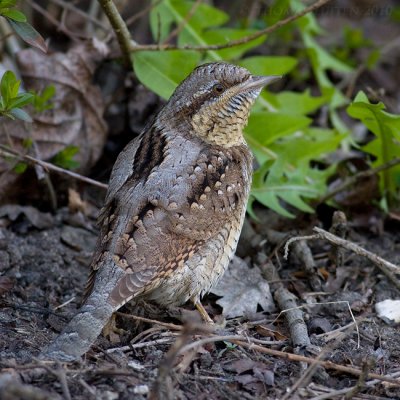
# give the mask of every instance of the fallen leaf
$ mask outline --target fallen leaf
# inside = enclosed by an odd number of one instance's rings
[[[268,283],[262,276],[258,267],[249,268],[245,262],[238,257],[234,257],[228,269],[223,276],[216,287],[211,290],[212,294],[223,297],[215,302],[223,308],[223,313],[226,317],[231,318],[242,316],[250,316],[256,313],[258,305],[262,307],[264,311],[273,311],[275,307]]]
[[[289,339],[288,338],[288,337],[275,329],[270,328],[266,326],[261,325],[257,325],[256,328],[257,333],[261,335],[266,337],[270,337],[274,339],[274,340],[278,340],[280,341]]]
[[[236,375],[235,380],[241,384],[249,390],[257,391],[258,385],[253,384],[261,383],[265,384],[269,386],[274,386],[274,373],[271,369],[273,368],[268,364],[260,361],[256,361],[249,359],[241,359],[225,365],[224,364],[223,369],[232,372],[236,372],[237,376]]]
[[[87,207],[87,203],[83,200],[82,199],[79,193],[75,190],[69,187],[68,192],[68,206],[70,213],[83,212],[81,213],[86,214]]]
[[[6,145],[12,144],[14,149],[23,153],[28,151],[30,155],[45,160],[50,160],[57,154],[69,147],[75,146],[79,149],[73,160],[79,164],[77,171],[85,174],[100,156],[106,139],[107,126],[103,118],[104,105],[100,89],[92,83],[96,66],[108,54],[107,46],[97,40],[83,44],[78,44],[66,53],[43,54],[33,49],[21,50],[16,57],[25,89],[40,92],[50,85],[55,86],[55,94],[51,101],[53,108],[38,113],[30,112],[34,122],[28,125],[22,121],[3,119],[0,125],[0,143]],[[0,159],[0,198],[7,195],[7,187],[11,186],[19,175],[10,171],[11,162]]]

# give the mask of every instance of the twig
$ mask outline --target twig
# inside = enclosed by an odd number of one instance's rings
[[[290,331],[290,335],[294,347],[307,347],[311,345],[306,324],[303,318],[303,314],[300,308],[297,307],[296,301],[296,297],[284,287],[282,283],[271,284],[271,290],[277,303],[281,311],[288,310],[285,314]],[[270,261],[260,260],[259,267],[263,275],[268,282],[279,277],[279,275],[274,265]],[[261,252],[258,258],[265,256]]]
[[[143,16],[148,13],[154,8],[160,4],[163,0],[156,0],[158,1],[153,1],[146,7],[142,9],[142,10],[128,18],[126,21],[126,25],[128,26],[132,25],[135,21],[139,19]]]
[[[96,17],[98,14],[100,9],[100,5],[97,0],[91,0],[87,12],[88,16],[97,20]],[[86,20],[86,25],[85,29],[87,34],[93,36],[95,33],[95,29],[94,25],[90,23],[90,19]],[[107,29],[107,35],[109,32],[109,26]],[[100,22],[103,24],[101,21]]]
[[[327,342],[338,336],[341,332],[350,328],[350,327],[357,326],[357,323],[355,319],[350,323],[346,325],[330,331],[315,335],[318,338],[326,338],[326,340]],[[347,301],[348,306],[350,309],[351,311],[350,305]]]
[[[327,369],[331,369],[342,372],[350,374],[356,376],[360,376],[362,373],[362,371],[353,367],[336,364],[329,361],[318,360],[313,358],[285,352],[277,350],[271,349],[250,343],[238,340],[223,339],[233,343],[262,353],[281,358],[286,359],[290,361],[305,362],[309,364],[313,364],[315,363]],[[400,380],[396,379],[386,376],[373,373],[368,373],[368,378],[390,383],[396,386],[400,387]]]
[[[194,333],[190,326],[184,326],[184,328],[175,342],[171,347],[159,365],[157,376],[152,386],[149,396],[149,400],[155,400],[162,399],[171,400],[175,398],[174,391],[174,362],[176,358],[180,353],[180,351],[190,339],[190,335]]]
[[[317,267],[314,260],[312,253],[305,240],[296,240],[293,249],[295,256],[301,261],[303,269],[307,275],[311,287],[315,292],[321,291],[321,281],[318,275]],[[288,234],[279,232],[269,229],[268,229],[266,233],[269,240],[275,244],[281,243],[287,238]],[[285,252],[284,258],[287,259],[287,253]]]
[[[153,324],[156,324],[167,328],[173,330],[182,330],[183,328],[182,326],[170,323],[166,323],[161,321],[151,319],[143,317],[125,313],[119,312],[115,313],[120,316],[128,319],[132,319],[136,320]]]
[[[54,308],[54,310],[58,310],[64,307],[70,303],[75,300],[76,296],[72,296],[70,299],[65,302]]]
[[[51,365],[47,365],[47,363],[44,363],[39,360],[35,359],[36,362],[38,362],[38,366],[42,366],[45,370],[54,376],[59,380],[65,400],[71,400],[71,397],[67,381],[66,374],[65,370],[64,370],[62,365],[60,362],[56,362],[56,369],[52,369]]]
[[[37,5],[37,1],[29,0],[27,0],[27,1],[31,7],[39,13],[43,15],[49,22],[56,26],[58,31],[62,32],[73,40],[75,40],[78,38],[83,38],[87,39],[86,35],[82,35],[74,33],[69,30],[64,26],[45,9],[38,4]]]
[[[269,27],[242,38],[225,43],[205,46],[198,46],[188,45],[178,46],[170,44],[160,44],[142,45],[130,43],[130,50],[131,52],[147,50],[148,51],[171,50],[194,50],[199,51],[218,50],[238,46],[247,43],[267,34],[271,33],[284,26],[302,17],[307,14],[316,10],[332,0],[319,0],[314,3],[300,12],[282,20]]]
[[[170,32],[169,36],[164,40],[162,44],[165,44],[169,42],[175,37],[179,35],[179,34],[184,28],[188,23],[193,16],[198,7],[203,0],[196,0],[193,4],[191,8],[183,20],[174,30]]]
[[[314,227],[314,231],[318,233],[316,235],[294,237],[288,240],[285,245],[285,257],[287,257],[290,244],[298,240],[306,240],[323,239],[329,241],[335,245],[340,246],[368,259],[378,267],[393,284],[396,288],[400,290],[400,282],[394,274],[400,274],[400,267],[387,261],[373,253],[347,240],[338,237],[318,227]]]
[[[104,12],[108,18],[113,29],[115,33],[122,52],[122,54],[124,61],[127,65],[130,65],[130,53],[132,46],[135,46],[137,44],[132,41],[130,33],[117,8],[112,0],[98,0]]]
[[[169,344],[173,340],[173,336],[175,336],[170,333],[168,333],[168,337],[161,338],[146,342],[136,343],[131,345],[108,349],[106,351],[107,354],[112,353],[118,351],[129,351],[133,349],[135,349],[147,347],[154,345],[163,344]]]
[[[335,341],[322,349],[319,353],[314,362],[303,372],[299,378],[287,392],[283,397],[282,400],[288,400],[289,398],[293,398],[298,389],[307,385],[311,380],[312,376],[316,373],[319,366],[318,361],[320,361],[327,357],[328,353],[332,354],[333,350],[337,348],[348,335],[352,330],[351,324],[346,331],[340,335],[336,337]],[[358,327],[353,315],[349,303],[348,305],[349,309],[357,329],[358,337],[359,338],[359,334]],[[359,340],[358,338],[358,349],[359,347]]]
[[[344,239],[338,237],[318,227],[314,227],[313,231],[317,232],[317,238],[321,238],[326,240],[336,245],[341,246],[358,254],[368,259],[376,265],[385,275],[389,271],[395,274],[400,274],[400,267],[384,259],[354,243]],[[400,282],[398,286],[400,288]]]
[[[287,260],[289,255],[289,246],[293,243],[297,242],[298,241],[304,241],[318,238],[317,235],[307,235],[303,236],[297,236],[289,238],[285,244],[284,249],[284,259]]]
[[[99,27],[107,31],[109,30],[109,27],[104,24],[100,21],[91,15],[78,8],[69,2],[62,0],[49,0],[52,2],[67,10],[72,11],[72,12],[77,14],[88,20]]]
[[[355,388],[353,387],[343,389],[339,390],[333,390],[311,398],[308,400],[322,400],[331,399],[334,397],[342,395],[350,392]],[[366,387],[370,388],[379,383],[381,381],[375,380],[370,380],[372,381],[367,381],[365,384]],[[392,374],[389,374],[386,376],[396,378],[400,376],[400,372],[396,372]],[[371,397],[367,397],[369,398],[378,399],[377,397]]]
[[[341,238],[346,239],[349,230],[346,215],[341,211],[335,211],[332,218],[332,224],[329,232]],[[329,257],[333,262],[337,269],[342,266],[344,262],[344,252],[343,254],[344,248],[336,246],[332,246],[331,251]]]
[[[351,391],[354,388],[350,387],[352,388],[346,388],[338,390],[333,390],[311,398],[310,400],[324,400],[331,399],[338,396],[342,396],[342,395],[347,393]]]
[[[101,188],[106,190],[109,186],[105,184],[92,179],[71,171],[62,168],[55,165],[24,154],[21,154],[16,151],[5,146],[0,144],[0,156],[5,157],[11,157],[19,159],[27,162],[34,165],[38,165],[42,167],[46,170],[50,170],[70,177]]]
[[[358,392],[360,392],[366,384],[367,375],[370,370],[375,366],[375,362],[372,358],[368,358],[363,364],[362,369],[362,374],[360,374],[357,384],[344,396],[344,399],[349,400],[353,398]]]
[[[214,336],[194,342],[182,347],[178,353],[178,355],[206,344],[218,341],[227,341],[259,352],[291,361],[304,362],[310,364],[318,364],[325,368],[335,370],[357,376],[363,375],[363,371],[353,367],[336,364],[329,361],[318,360],[313,358],[271,349],[252,343],[250,338],[244,338],[243,336],[233,335],[229,335],[225,336]],[[399,380],[386,376],[369,372],[367,375],[368,378],[390,383],[396,386],[400,387],[400,380]]]
[[[323,203],[335,196],[339,193],[354,185],[357,181],[361,179],[370,177],[375,175],[381,172],[400,164],[400,158],[394,158],[386,163],[374,168],[364,171],[359,172],[356,174],[348,178],[340,185],[322,197],[318,200],[318,204]]]

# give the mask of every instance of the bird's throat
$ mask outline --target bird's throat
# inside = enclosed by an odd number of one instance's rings
[[[227,115],[222,115],[217,118],[212,118],[205,114],[199,114],[201,113],[193,115],[191,122],[194,134],[210,144],[217,145],[228,148],[233,146],[237,146],[245,143],[243,136],[243,128],[247,122],[247,116],[245,118],[237,118],[237,116]]]

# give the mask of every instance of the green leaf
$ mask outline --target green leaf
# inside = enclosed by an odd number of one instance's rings
[[[263,112],[256,112],[251,114],[249,118],[249,122],[245,132],[250,136],[254,137],[258,142],[265,146],[277,140],[278,139],[291,134],[308,126],[312,121],[311,119],[304,116],[299,116],[280,113],[274,113],[265,111]]]
[[[16,0],[1,0],[0,3],[0,13],[2,12],[1,10],[9,8],[13,8],[16,4]]]
[[[44,88],[41,93],[34,93],[34,97],[33,104],[34,107],[36,112],[41,112],[45,111],[54,107],[54,104],[50,101],[54,96],[56,92],[55,86],[53,85],[49,85]]]
[[[314,112],[318,109],[324,104],[328,103],[329,96],[323,96],[315,97],[311,96],[309,90],[302,93],[298,93],[289,91],[284,91],[277,94],[273,94],[269,92],[265,91],[262,93],[262,97],[268,101],[274,104],[277,109],[281,112],[294,115],[305,115]]]
[[[177,41],[180,46],[184,45],[205,46],[214,44],[227,42],[235,39],[239,39],[255,31],[252,30],[245,30],[226,28],[216,28],[227,22],[229,18],[227,14],[216,8],[206,4],[199,4],[193,1],[171,0],[164,0],[154,8],[150,15],[151,27],[154,39],[163,41],[167,38],[174,23],[181,28]],[[240,46],[216,51],[211,50],[206,52],[206,61],[216,61],[224,59],[231,59],[239,57],[243,52],[260,44],[265,40],[265,36]],[[195,12],[191,13],[195,6]]]
[[[155,52],[148,51],[136,52],[133,55],[133,65],[135,73],[141,83],[165,99],[169,98],[179,83],[190,73],[200,60],[200,54],[194,51],[190,51],[174,50],[175,51]]]
[[[369,102],[367,97],[363,92],[359,92],[354,101],[347,109],[347,113],[352,117],[361,121],[376,137],[366,145],[362,147],[362,150],[375,156],[375,160],[372,164],[376,167],[384,164],[395,158],[400,156],[400,115],[391,114],[385,111],[385,107],[383,103],[373,104]],[[395,201],[399,201],[398,191],[400,186],[400,165],[395,167],[385,170],[380,173],[381,178],[380,185],[384,196],[388,196],[387,202],[390,206]]]
[[[13,169],[15,173],[20,174],[24,173],[26,170],[28,166],[28,164],[23,162],[18,162],[14,167]]]
[[[15,88],[17,88],[17,93],[20,83],[16,78],[14,73],[11,71],[6,71],[2,77],[0,84],[0,92],[3,102],[4,107],[8,109],[10,100],[14,97],[13,94],[15,92]]]
[[[335,166],[322,170],[312,168],[310,163],[314,160],[320,160],[324,155],[336,150],[344,136],[332,130],[315,128],[306,128],[295,134],[272,143],[269,148],[276,156],[262,164],[261,168],[254,173],[252,192],[253,198],[266,206],[287,217],[293,216],[285,207],[285,202],[304,212],[313,212],[312,208],[303,200],[318,198],[326,192],[326,182],[328,178],[335,171]]]
[[[193,1],[181,0],[163,0],[150,12],[150,25],[154,40],[158,38],[162,41],[167,38],[174,23],[178,25],[185,23],[183,39],[189,37],[191,41],[197,42],[201,40],[198,32],[206,28],[213,26],[219,26],[226,22],[229,18],[227,14],[207,4],[197,4]],[[161,21],[161,32],[158,32],[159,26],[159,21]],[[193,13],[188,20],[189,13]],[[193,12],[194,7],[196,7],[194,13]]]
[[[252,56],[239,61],[238,64],[243,67],[247,68],[252,74],[259,75],[284,75],[288,73],[294,69],[298,62],[295,57],[285,56]]]
[[[7,18],[7,19],[19,22],[26,22],[27,20],[25,15],[21,12],[15,9],[8,9],[10,10],[5,10],[1,11],[1,15]]]
[[[33,145],[33,143],[34,143],[32,138],[28,137],[29,138],[25,138],[22,143],[24,148],[26,149],[30,149]]]
[[[375,49],[371,51],[371,52],[368,56],[366,63],[367,66],[369,70],[372,70],[377,64],[380,59],[381,55],[381,53],[379,49]]]
[[[209,29],[203,33],[203,38],[207,44],[211,45],[215,44],[228,43],[232,41],[238,40],[248,36],[256,32],[256,30],[249,29],[227,28],[216,28],[214,29]],[[236,59],[240,57],[247,51],[262,44],[266,38],[266,34],[256,39],[241,45],[230,47],[223,49],[214,51],[220,57],[218,58],[225,60],[231,60]]]
[[[34,96],[30,93],[22,93],[18,95],[13,99],[11,101],[9,107],[12,108],[17,108],[22,107],[33,102]]]
[[[79,167],[79,163],[77,161],[73,160],[73,157],[78,153],[79,149],[79,147],[75,146],[66,146],[65,149],[56,154],[53,158],[52,161],[54,164],[66,169],[74,169],[78,167]]]
[[[32,121],[32,119],[28,113],[23,110],[19,108],[14,108],[9,111],[9,112],[14,118],[27,122],[31,123]]]
[[[26,22],[22,22],[11,20],[13,19],[8,19],[10,24],[15,31],[24,41],[32,46],[37,48],[47,54],[47,46],[43,38],[31,25]]]

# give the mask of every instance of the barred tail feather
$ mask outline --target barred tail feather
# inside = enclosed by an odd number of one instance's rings
[[[111,305],[105,302],[101,304],[93,304],[90,297],[86,303],[73,318],[56,339],[41,353],[40,358],[45,359],[49,359],[63,361],[67,362],[76,360],[88,351],[97,338],[115,310]]]

